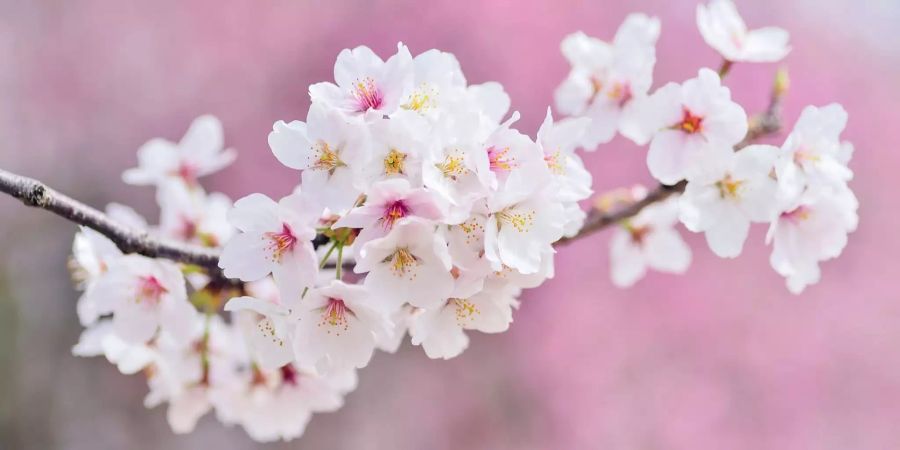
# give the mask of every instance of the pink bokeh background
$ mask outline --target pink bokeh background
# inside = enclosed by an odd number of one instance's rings
[[[303,439],[271,448],[438,449],[472,448],[659,449],[900,449],[900,296],[895,284],[900,272],[900,215],[896,207],[900,89],[900,3],[893,0],[737,0],[750,26],[779,25],[791,30],[794,50],[786,62],[794,81],[784,109],[789,126],[806,104],[843,103],[852,117],[845,136],[856,144],[853,188],[861,201],[860,226],[840,259],[824,264],[824,280],[800,296],[791,296],[769,265],[763,227],[755,227],[741,258],[727,261],[712,256],[700,236],[687,236],[694,249],[694,264],[685,276],[651,274],[631,290],[615,289],[608,279],[607,231],[558,251],[557,278],[526,294],[511,331],[501,335],[475,336],[469,351],[449,362],[427,360],[420,349],[407,346],[397,355],[380,354],[361,374],[361,385],[340,412],[314,417]],[[607,40],[628,12],[638,11],[659,16],[663,24],[654,85],[691,78],[701,66],[717,67],[718,56],[704,45],[694,25],[694,1],[324,1],[32,1],[0,0],[0,167],[39,178],[97,207],[111,201],[130,203],[151,218],[157,214],[151,191],[121,184],[120,171],[134,164],[136,147],[154,135],[178,139],[194,116],[212,112],[224,121],[227,143],[240,151],[238,163],[208,180],[208,187],[237,198],[253,191],[281,196],[297,181],[296,173],[277,164],[265,140],[274,120],[305,118],[308,84],[330,78],[338,51],[365,43],[384,56],[401,40],[415,53],[436,47],[456,54],[470,82],[500,81],[523,116],[519,128],[533,135],[568,68],[558,50],[560,39],[576,29]],[[146,390],[142,377],[123,377],[104,361],[78,359],[68,354],[79,332],[65,263],[74,229],[71,224],[0,197],[0,449],[255,448],[245,434],[206,417],[193,435],[173,436],[160,409],[145,411],[140,402]],[[620,139],[585,157],[599,191],[649,181],[642,150]],[[737,99],[751,112],[764,108],[775,65],[737,65],[727,81]]]

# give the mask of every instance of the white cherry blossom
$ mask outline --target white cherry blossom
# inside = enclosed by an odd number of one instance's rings
[[[360,178],[357,186],[364,189],[379,181],[398,178],[407,180],[413,185],[422,185],[422,166],[424,157],[429,153],[432,143],[429,135],[431,125],[416,113],[408,111],[400,111],[388,119],[375,119],[370,126],[371,136],[370,147],[371,151],[368,163],[362,166]]]
[[[675,184],[682,179],[689,178],[709,163],[715,164],[717,160],[727,156],[732,152],[733,146],[743,139],[747,133],[748,125],[746,114],[741,106],[731,100],[730,90],[721,84],[719,76],[711,70],[703,68],[699,72],[698,77],[687,81],[680,85],[671,83],[661,88],[650,97],[641,108],[641,115],[645,129],[652,138],[647,156],[647,165],[654,178],[667,185]]]
[[[184,137],[177,144],[160,138],[154,139],[143,145],[138,151],[139,167],[124,171],[123,180],[127,183],[137,185],[159,184],[173,178],[180,179],[191,185],[196,185],[197,179],[218,171],[232,163],[236,157],[236,152],[230,149],[225,150],[223,146],[223,132],[221,123],[216,117],[206,115],[194,120]]]
[[[538,272],[541,267],[541,256],[547,250],[552,250],[552,244],[562,236],[566,219],[562,205],[556,198],[556,192],[547,182],[531,176],[523,176],[508,180],[502,191],[498,192],[488,200],[489,217],[485,226],[485,255],[493,265],[494,270],[500,270],[504,265],[526,274]]]
[[[832,104],[821,108],[809,106],[804,109],[793,130],[784,143],[776,169],[779,181],[789,197],[796,197],[810,184],[825,185],[839,188],[853,177],[853,173],[847,166],[853,150],[852,144],[841,141],[840,136],[846,126],[848,115],[840,104]]]
[[[389,233],[397,223],[406,218],[415,217],[427,220],[442,220],[443,213],[430,192],[421,188],[413,189],[408,181],[401,179],[394,179],[381,182],[371,187],[367,194],[366,203],[351,210],[333,225],[335,229],[345,227],[361,229],[356,241],[360,246],[374,238],[383,237]]]
[[[858,222],[857,210],[858,202],[853,193],[847,188],[838,189],[820,188],[805,191],[794,205],[790,206],[770,225],[766,240],[773,245],[770,261],[774,269],[786,279],[789,290],[796,294],[801,293],[808,285],[817,283],[821,277],[819,262],[835,258],[840,255],[847,243],[847,235],[856,229]]]
[[[466,79],[462,72],[458,61],[454,55],[449,53],[431,49],[416,56],[413,61],[414,81],[413,89],[403,101],[401,105],[403,109],[413,111],[432,120],[439,120],[445,111],[447,105],[457,101],[459,96],[463,95],[466,88]]]
[[[561,50],[573,68],[568,76],[555,92],[555,100],[558,111],[565,114],[591,118],[591,124],[582,138],[580,143],[588,150],[593,150],[600,144],[610,142],[617,131],[640,144],[646,140],[641,131],[636,105],[643,101],[652,84],[654,66],[656,61],[655,47],[660,31],[659,19],[641,14],[630,14],[620,27],[612,43],[589,37],[580,32],[569,35],[562,41]]]
[[[310,196],[297,192],[276,202],[262,194],[252,194],[237,201],[228,215],[229,222],[241,232],[226,243],[219,261],[219,265],[227,277],[240,279],[244,281],[256,281],[271,273],[284,299],[300,295],[301,291],[315,283],[318,267],[318,260],[311,242],[317,233],[313,227],[319,220],[321,209]]]
[[[466,298],[449,298],[441,305],[419,311],[413,316],[409,330],[413,345],[421,345],[429,358],[438,359],[449,359],[459,355],[468,346],[469,340],[464,330],[475,330],[487,333],[499,333],[507,330],[512,320],[512,310],[518,304],[507,288],[506,292],[485,290]]]
[[[399,108],[402,101],[412,89],[413,77],[413,59],[407,47],[401,43],[396,54],[384,61],[366,46],[359,46],[352,50],[346,49],[339,54],[334,69],[334,77],[336,84],[325,82],[310,85],[309,92],[313,103],[321,103],[349,114],[363,114],[371,112],[383,115],[390,115]]]
[[[393,327],[382,301],[362,286],[347,284],[334,279],[328,286],[311,289],[300,303],[293,347],[297,363],[302,367],[324,374],[355,368],[361,368],[368,364],[379,338],[389,334]]]
[[[701,4],[697,7],[696,19],[698,27],[705,42],[721,54],[727,61],[736,62],[776,62],[784,58],[790,51],[788,31],[775,27],[767,27],[753,30],[749,30],[731,0],[711,0],[707,5]]]
[[[131,343],[142,343],[150,340],[160,328],[171,334],[174,338],[182,341],[188,338],[197,312],[187,299],[185,280],[178,266],[168,261],[152,259],[137,255],[126,255],[115,260],[101,276],[90,286],[85,294],[96,306],[98,315],[113,313],[113,326],[116,334],[124,340]]]
[[[690,231],[704,232],[710,249],[720,257],[733,258],[740,254],[748,234],[751,222],[764,223],[771,222],[779,212],[778,195],[778,183],[772,175],[779,149],[768,145],[756,145],[747,147],[725,159],[720,166],[704,171],[692,178],[680,200],[680,220]]]
[[[646,207],[636,216],[622,223],[614,232],[610,246],[610,270],[612,282],[619,287],[629,287],[645,276],[648,269],[669,273],[681,274],[688,270],[692,257],[691,251],[675,228],[678,220],[679,209],[677,199],[670,199],[660,203]],[[642,190],[636,199],[645,195],[646,191]]]
[[[335,110],[314,103],[309,110],[306,122],[295,121],[288,123],[281,121],[276,122],[268,138],[269,145],[277,159],[287,167],[302,171],[301,178],[304,189],[315,193],[325,207],[337,212],[349,209],[357,199],[359,192],[356,180],[368,158],[368,131],[359,121],[344,116]]]
[[[592,182],[592,177],[585,167],[580,157],[575,153],[575,149],[590,123],[590,119],[584,118],[568,118],[554,123],[550,108],[537,134],[537,142],[543,151],[544,161],[550,171],[552,182],[556,187],[558,199],[563,202],[564,215],[567,219],[564,229],[564,236],[571,236],[578,232],[584,221],[586,214],[580,207],[577,202],[587,199],[593,192],[591,188]]]
[[[370,241],[361,248],[354,272],[359,273],[367,273],[364,284],[373,296],[380,297],[388,306],[391,311],[406,303],[419,307],[429,307],[437,304],[449,297],[453,287],[450,257],[444,238],[435,229],[435,225],[412,217],[394,226],[393,230],[384,237]]]
[[[228,223],[227,216],[228,212],[232,207],[232,202],[228,197],[220,193],[207,194],[201,187],[192,188],[179,181],[170,181],[161,184],[157,191],[157,198],[161,211],[159,228],[161,233],[178,240],[194,243],[210,247],[218,247],[228,240],[234,233],[234,228]]]

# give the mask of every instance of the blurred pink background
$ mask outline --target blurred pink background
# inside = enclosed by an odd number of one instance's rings
[[[791,126],[804,105],[841,102],[852,117],[845,136],[856,144],[853,187],[861,201],[861,224],[841,259],[824,264],[824,281],[796,298],[769,267],[763,227],[755,228],[742,257],[730,262],[713,257],[699,236],[689,236],[696,259],[685,277],[652,274],[631,290],[616,290],[609,282],[606,232],[559,251],[557,278],[526,294],[510,333],[475,337],[469,351],[449,362],[427,360],[420,349],[407,346],[397,355],[378,354],[341,412],[315,416],[302,440],[269,448],[440,449],[462,448],[521,449],[900,449],[900,297],[897,293],[900,215],[896,207],[900,89],[900,3],[894,0],[737,0],[750,26],[777,25],[791,30],[794,50],[787,60],[794,83],[784,111]],[[695,30],[693,1],[331,1],[0,1],[0,167],[33,176],[98,207],[112,201],[131,203],[151,218],[157,215],[151,190],[126,186],[118,180],[122,170],[134,164],[136,147],[155,135],[178,140],[193,117],[210,112],[224,120],[227,143],[241,151],[237,164],[208,180],[208,187],[236,198],[255,191],[281,196],[297,181],[296,173],[279,165],[268,149],[265,138],[274,120],[305,118],[309,83],[329,79],[338,51],[364,43],[385,56],[401,39],[416,53],[435,47],[456,53],[470,82],[500,81],[523,116],[519,128],[533,135],[568,68],[557,47],[564,35],[577,30],[608,40],[628,12],[641,11],[663,19],[655,86],[692,77],[701,66],[717,67],[720,61]],[[46,213],[22,208],[9,198],[0,199],[0,449],[243,449],[257,446],[241,430],[225,428],[207,416],[192,435],[174,436],[166,426],[164,409],[146,410],[140,405],[147,388],[141,376],[124,377],[102,359],[78,359],[68,353],[79,333],[66,263],[74,227]],[[620,139],[586,157],[598,191],[649,180],[642,150]],[[752,113],[764,107],[775,65],[737,66],[728,80],[736,98]]]

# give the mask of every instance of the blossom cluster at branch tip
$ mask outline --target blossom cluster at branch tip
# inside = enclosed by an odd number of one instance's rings
[[[788,289],[797,294],[820,279],[819,262],[839,256],[857,222],[857,201],[847,184],[853,173],[847,166],[853,147],[839,139],[848,118],[841,105],[806,108],[781,148],[768,145],[747,145],[748,116],[721,81],[727,70],[700,69],[698,76],[680,84],[669,83],[648,94],[650,83],[622,82],[622,67],[643,69],[640,79],[652,80],[655,42],[659,34],[658,20],[639,14],[628,16],[610,44],[577,32],[565,38],[560,49],[573,68],[556,92],[557,109],[574,117],[592,118],[590,135],[601,138],[581,142],[588,148],[611,140],[616,131],[640,145],[648,144],[647,165],[650,174],[666,187],[686,183],[683,195],[646,208],[638,215],[622,221],[611,242],[611,276],[617,286],[631,286],[651,268],[665,272],[684,273],[690,264],[690,252],[673,227],[679,221],[690,231],[703,233],[712,252],[723,258],[735,258],[741,253],[752,222],[769,224],[766,242],[773,245],[770,265],[787,280]],[[697,8],[697,24],[705,41],[725,58],[724,69],[736,62],[775,62],[789,54],[788,32],[775,27],[749,31],[730,0],[714,0]],[[617,91],[608,86],[632,85],[629,99],[621,104],[611,101]],[[772,91],[776,102],[786,93],[786,76],[780,71]],[[645,192],[639,189],[623,196],[626,203],[640,202]]]
[[[554,242],[579,236],[588,215],[580,205],[592,195],[592,179],[577,150],[591,151],[620,135],[647,149],[646,162],[650,174],[664,186],[685,186],[659,199],[640,186],[607,193],[594,202],[603,214],[620,205],[650,204],[615,224],[610,251],[611,279],[619,287],[632,286],[650,270],[679,274],[687,271],[693,255],[676,226],[703,234],[717,256],[732,258],[741,254],[751,223],[767,223],[772,265],[794,293],[820,280],[819,262],[839,256],[857,222],[857,201],[849,187],[852,146],[840,140],[848,115],[839,105],[806,108],[782,146],[747,145],[748,117],[717,72],[704,68],[693,79],[652,89],[660,20],[643,14],[628,15],[610,43],[577,32],[563,39],[561,50],[572,69],[554,94],[558,117],[549,110],[533,138],[515,128],[520,117],[500,83],[468,84],[455,55],[434,49],[414,56],[402,42],[386,60],[364,45],[339,52],[332,80],[309,86],[310,106],[302,120],[276,121],[267,139],[276,160],[299,172],[294,190],[278,200],[256,192],[233,202],[221,193],[207,193],[198,180],[233,163],[236,152],[224,148],[222,124],[212,116],[198,117],[178,143],[154,138],[138,150],[138,166],[122,174],[128,184],[155,186],[160,224],[152,225],[128,207],[111,204],[106,213],[121,224],[166,239],[220,249],[220,275],[171,261],[123,253],[111,240],[86,227],[75,235],[71,268],[83,292],[76,309],[85,330],[72,352],[81,356],[104,356],[124,374],[144,373],[149,384],[146,406],[167,405],[167,418],[174,432],[187,433],[210,411],[224,424],[241,426],[258,441],[289,440],[301,436],[314,413],[338,410],[376,350],[395,352],[407,338],[430,358],[453,359],[468,347],[471,332],[498,333],[508,330],[522,290],[536,287],[554,276]],[[789,52],[787,32],[770,28],[748,31],[729,0],[715,0],[698,8],[696,21],[705,41],[731,63],[777,61]]]

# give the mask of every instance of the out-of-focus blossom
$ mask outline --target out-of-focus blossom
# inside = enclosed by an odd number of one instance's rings
[[[236,151],[223,148],[223,132],[221,122],[213,116],[202,116],[194,120],[184,137],[177,144],[160,138],[154,139],[143,145],[138,151],[139,167],[127,170],[123,175],[123,180],[127,183],[137,185],[158,185],[173,178],[180,179],[190,185],[195,185],[199,178],[218,171],[232,163],[236,157]]]
[[[701,4],[697,6],[696,18],[698,27],[705,42],[721,54],[727,61],[736,62],[776,62],[784,58],[790,51],[788,32],[783,29],[775,27],[767,27],[753,30],[749,30],[731,0],[711,0],[707,5]]]

